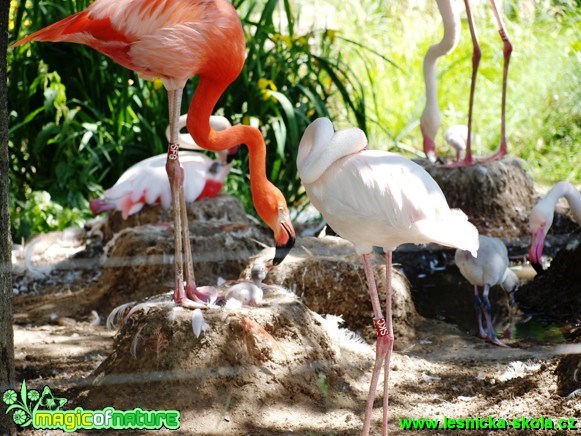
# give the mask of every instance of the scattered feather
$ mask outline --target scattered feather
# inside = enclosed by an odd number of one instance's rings
[[[432,383],[432,382],[441,380],[441,378],[437,376],[432,376],[424,372],[423,374],[422,372],[422,378],[424,382],[428,383]]]
[[[238,299],[230,298],[232,299],[227,299],[224,308],[229,311],[237,311],[241,309],[243,305],[241,301],[237,300]]]
[[[97,311],[93,310],[92,309],[91,314],[93,318],[90,323],[91,326],[96,326],[100,325],[101,321],[101,319]]]
[[[130,353],[135,360],[137,357],[137,349],[139,345],[139,343],[142,337],[141,336],[141,332],[144,327],[145,326],[140,326],[135,335],[132,341],[130,348]]]
[[[123,304],[113,309],[107,318],[106,322],[106,326],[108,330],[112,330],[116,329],[121,326],[122,322],[125,317],[127,309],[137,303],[134,300],[133,302]]]
[[[331,340],[338,344],[340,348],[360,354],[367,354],[373,352],[371,347],[357,334],[349,329],[340,327],[344,322],[341,316],[328,314],[324,317],[320,316],[319,320],[325,329]]]
[[[198,339],[202,332],[202,331],[206,331],[210,329],[210,327],[205,321],[201,309],[194,309],[192,316],[192,326],[194,334]]]
[[[566,398],[572,398],[581,397],[581,388],[571,392],[568,396],[567,394]]]
[[[505,381],[519,377],[523,377],[527,372],[535,372],[540,370],[541,365],[538,363],[530,362],[526,363],[521,361],[514,361],[510,362],[509,366],[499,377],[500,381]]]

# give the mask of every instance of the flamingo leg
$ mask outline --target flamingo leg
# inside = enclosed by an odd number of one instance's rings
[[[503,70],[502,97],[501,104],[501,141],[499,150],[495,153],[482,161],[484,163],[502,158],[507,152],[506,129],[505,125],[506,119],[506,100],[507,84],[509,63],[512,51],[512,45],[509,40],[502,18],[498,10],[495,0],[490,0],[491,5],[497,22],[500,36],[503,42],[503,59],[504,57]]]
[[[389,327],[391,324],[391,318],[390,316],[388,326],[382,312],[370,259],[370,254],[363,254],[363,259],[366,277],[368,282],[368,288],[374,315],[373,321],[378,335],[376,346],[376,355],[367,402],[365,419],[363,429],[361,434],[365,436],[369,434],[373,404],[375,399],[381,368],[385,359],[389,357],[393,343],[393,335],[389,336]],[[387,421],[383,422],[383,435],[387,434]],[[387,405],[384,403],[384,417],[385,417]],[[388,308],[391,314],[391,305]],[[387,273],[391,273],[390,269]],[[386,397],[383,401],[387,401]]]
[[[499,340],[496,336],[492,322],[491,309],[491,305],[489,299],[489,293],[490,287],[487,283],[484,287],[483,294],[482,299],[483,297],[485,315],[487,327],[487,340],[492,344],[504,347],[509,347]]]
[[[386,321],[388,332],[388,340],[389,346],[385,357],[384,380],[384,392],[383,415],[383,424],[382,435],[385,436],[388,434],[388,426],[389,382],[389,368],[394,339],[392,313],[392,285],[391,281],[392,257],[392,252],[387,250],[386,255]]]
[[[474,285],[474,303],[476,316],[478,327],[478,333],[479,337],[484,338],[487,336],[486,331],[483,327],[482,321],[483,311],[483,303],[480,297],[478,286]]]
[[[190,308],[199,308],[207,306],[201,301],[193,301],[187,297],[184,287],[183,241],[182,237],[188,233],[182,229],[187,226],[187,218],[184,222],[181,210],[185,208],[183,188],[184,178],[184,171],[179,159],[177,138],[178,132],[178,121],[180,113],[181,102],[183,89],[168,91],[170,135],[168,147],[168,152],[166,164],[166,170],[168,174],[171,189],[174,221],[175,251],[175,285],[173,299],[179,305]],[[189,246],[189,236],[184,242]]]
[[[473,111],[473,106],[478,69],[481,57],[481,51],[477,36],[473,17],[470,6],[469,0],[464,0],[467,17],[473,46],[472,67],[472,73],[469,99],[468,122],[468,130],[465,155],[464,160],[451,163],[446,165],[446,167],[453,168],[470,166],[474,163],[472,155],[471,146]]]

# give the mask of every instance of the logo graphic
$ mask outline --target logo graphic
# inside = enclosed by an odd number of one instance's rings
[[[57,429],[69,432],[87,429],[129,429],[158,430],[164,427],[168,429],[180,429],[180,412],[176,410],[153,411],[138,408],[124,411],[109,407],[99,410],[86,410],[81,407],[71,410],[62,410],[69,400],[65,398],[55,397],[49,387],[45,386],[41,393],[34,389],[28,390],[25,379],[18,394],[17,390],[9,389],[3,393],[2,400],[8,406],[6,411],[8,415],[11,411],[14,423],[22,427],[27,427],[31,426],[36,429]]]

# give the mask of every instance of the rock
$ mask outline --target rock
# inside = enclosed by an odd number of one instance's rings
[[[270,271],[263,283],[280,285],[296,293],[310,309],[320,314],[330,314],[342,316],[348,328],[360,334],[369,341],[374,341],[376,337],[372,322],[373,315],[361,256],[357,255],[351,243],[338,237],[328,237],[320,238],[311,237],[299,238],[288,256],[281,264]],[[415,326],[420,317],[417,313],[411,298],[409,287],[406,279],[397,269],[393,269],[392,282],[392,308],[394,324],[395,346],[398,350],[408,345],[415,338]],[[385,257],[374,252],[373,257],[374,271],[383,311],[385,315]],[[273,249],[267,249],[258,255],[256,260],[271,259]]]
[[[442,189],[450,206],[464,211],[472,222],[482,234],[497,237],[506,240],[528,235],[528,215],[537,200],[532,179],[524,170],[519,159],[506,157],[486,164],[478,164],[470,167],[460,168],[445,168],[439,164],[433,165],[426,159],[417,159],[416,162],[424,167]]]

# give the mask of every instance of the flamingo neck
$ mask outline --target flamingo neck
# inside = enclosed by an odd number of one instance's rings
[[[578,192],[572,184],[563,181],[557,183],[548,193],[545,198],[546,200],[552,207],[554,209],[559,199],[563,197],[566,199],[570,207],[571,212],[576,222],[581,225],[581,193]]]
[[[447,54],[452,51],[459,41],[460,31],[460,22],[458,12],[453,2],[437,0],[439,10],[441,15],[444,29],[444,34],[440,42],[431,46],[428,50],[424,58],[423,65],[423,70],[426,93],[426,105],[420,120],[424,136],[426,136],[433,141],[439,127],[440,121],[436,76],[436,65],[438,58]]]
[[[249,152],[249,171],[253,203],[259,215],[268,222],[262,214],[267,212],[261,207],[268,190],[275,188],[266,176],[266,148],[264,139],[259,129],[244,125],[236,125],[221,131],[213,130],[210,124],[210,118],[215,106],[222,94],[229,84],[215,81],[205,76],[200,76],[200,80],[188,111],[187,128],[194,141],[204,149],[216,152],[228,149],[241,144],[245,144]]]

